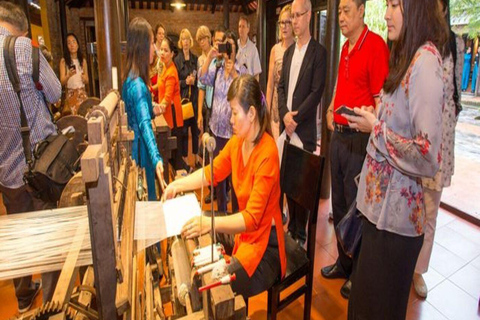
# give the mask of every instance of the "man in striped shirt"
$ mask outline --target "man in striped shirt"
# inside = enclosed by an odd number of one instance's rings
[[[7,214],[12,214],[52,208],[55,204],[45,203],[35,198],[29,193],[23,180],[23,174],[27,167],[21,138],[20,103],[17,95],[9,79],[3,54],[3,49],[6,37],[10,35],[18,37],[15,44],[15,55],[21,90],[20,94],[23,104],[30,132],[30,143],[32,150],[37,143],[57,131],[52,121],[50,114],[45,102],[53,103],[59,100],[61,95],[61,85],[55,74],[41,53],[40,56],[39,81],[43,88],[43,93],[38,91],[32,77],[32,46],[30,38],[26,38],[28,27],[27,19],[21,8],[11,3],[1,1],[0,6],[0,129],[0,192],[7,210]],[[14,280],[19,312],[27,312],[42,286],[42,282],[33,282],[29,276]],[[59,273],[49,273],[42,275],[44,295],[43,296],[44,302],[52,297]]]

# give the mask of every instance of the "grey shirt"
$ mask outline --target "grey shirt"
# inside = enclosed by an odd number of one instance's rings
[[[254,76],[262,72],[258,51],[255,45],[251,40],[247,38],[246,46],[242,47],[238,39],[238,51],[236,57],[237,62],[239,66],[245,66],[247,70],[247,73]]]

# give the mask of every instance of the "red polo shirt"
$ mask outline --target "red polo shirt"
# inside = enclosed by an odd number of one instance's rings
[[[334,110],[343,105],[351,108],[364,106],[375,106],[375,97],[379,96],[381,90],[388,74],[389,54],[388,48],[384,40],[378,35],[372,32],[365,26],[363,31],[353,49],[348,53],[349,44],[348,39],[343,46],[340,59],[337,80],[336,92],[334,104]],[[335,123],[343,125],[348,125],[347,120],[334,112],[334,119]]]

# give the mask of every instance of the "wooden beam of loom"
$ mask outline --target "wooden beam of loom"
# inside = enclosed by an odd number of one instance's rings
[[[67,258],[63,267],[57,283],[56,288],[52,300],[54,302],[58,302],[63,305],[69,302],[70,298],[76,279],[78,273],[78,269],[76,265],[79,254],[81,250],[81,244],[79,247],[78,243],[83,243],[85,237],[86,231],[86,225],[81,225],[77,230],[75,235],[72,241],[71,249],[69,251]]]
[[[122,264],[123,276],[122,274],[123,282],[118,285],[116,299],[116,303],[117,311],[119,315],[123,314],[126,309],[132,306],[133,302],[130,293],[132,289],[132,273],[134,269],[133,263],[134,257],[134,245],[135,207],[137,183],[138,169],[134,161],[129,170],[123,217],[121,236],[120,259]]]

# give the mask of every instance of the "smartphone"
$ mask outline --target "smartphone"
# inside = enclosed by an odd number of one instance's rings
[[[76,73],[76,68],[75,64],[71,64],[69,67],[69,69],[72,73]]]
[[[354,111],[353,109],[346,106],[347,105],[343,105],[334,111],[338,114],[341,115],[345,115],[358,116]]]

